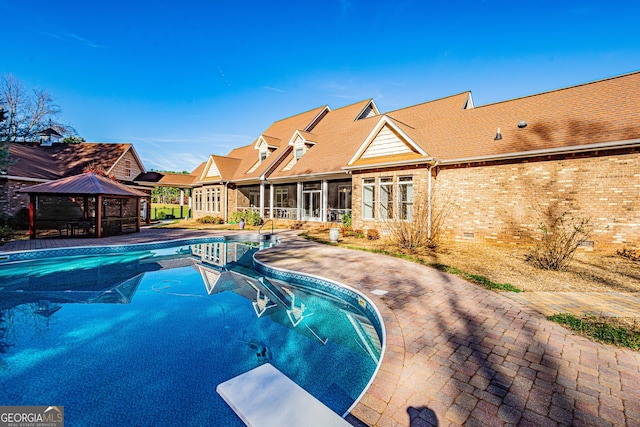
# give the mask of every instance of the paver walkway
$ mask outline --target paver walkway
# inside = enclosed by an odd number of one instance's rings
[[[347,418],[353,425],[406,426],[491,425],[539,425],[640,426],[640,353],[588,341],[547,320],[535,310],[502,294],[488,291],[456,277],[400,259],[309,242],[285,231],[280,245],[258,253],[261,261],[283,268],[326,277],[360,290],[376,304],[385,322],[386,350],[381,366],[371,386]],[[123,244],[155,240],[165,240],[212,233],[161,229],[97,240],[80,239],[72,244]],[[57,239],[42,247],[69,246],[71,239]],[[30,249],[11,244],[0,247],[0,251]],[[381,297],[371,293],[375,290],[389,291]]]
[[[546,320],[541,314],[501,294],[483,289],[454,276],[396,258],[316,244],[294,237],[286,237],[280,246],[259,252],[259,259],[279,267],[321,276],[336,280],[363,292],[377,305],[384,319],[387,336],[386,352],[380,369],[370,388],[353,410],[349,419],[353,424],[429,426],[465,425],[470,426],[530,425],[545,426],[568,425],[626,426],[640,425],[640,353],[592,342]],[[375,289],[389,291],[384,297],[371,294]]]

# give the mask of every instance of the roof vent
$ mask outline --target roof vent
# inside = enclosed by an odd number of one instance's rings
[[[518,128],[522,128],[521,129],[526,127],[527,126],[527,122],[525,121],[519,121],[518,126]]]
[[[494,140],[502,140],[502,137],[501,133],[500,128],[497,128],[497,130]]]

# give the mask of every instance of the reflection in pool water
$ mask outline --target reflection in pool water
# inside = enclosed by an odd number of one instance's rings
[[[263,244],[214,242],[125,252],[95,256],[82,255],[9,263],[0,266],[0,402],[4,405],[64,405],[66,421],[72,425],[243,425],[215,391],[216,385],[267,362],[271,363],[340,415],[347,411],[370,381],[381,355],[381,343],[364,307],[350,303],[326,290],[316,289],[297,280],[295,284],[261,276],[253,270],[253,255]]]

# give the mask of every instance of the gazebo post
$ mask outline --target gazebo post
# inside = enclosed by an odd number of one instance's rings
[[[145,220],[146,224],[150,224],[151,222],[151,213],[152,201],[151,196],[146,197],[147,203],[146,216]]]
[[[35,220],[35,215],[36,197],[38,197],[34,194],[30,194],[29,211],[29,235],[30,239],[35,239],[36,237]]]
[[[96,232],[96,237],[101,239],[102,233],[102,197],[99,193],[96,196],[96,224],[95,228]]]
[[[85,220],[89,218],[88,216],[89,204],[88,200],[88,196],[84,195],[86,196],[83,196],[83,216]]]
[[[141,199],[140,197],[136,197],[135,200],[136,200],[137,210],[138,216],[137,214],[137,219],[136,232],[140,232],[141,224],[140,214],[141,204]]]

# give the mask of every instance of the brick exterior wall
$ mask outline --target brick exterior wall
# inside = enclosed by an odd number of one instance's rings
[[[420,167],[400,168],[395,170],[387,169],[371,170],[364,173],[354,172],[352,176],[352,227],[355,229],[378,229],[383,235],[388,234],[388,228],[384,220],[378,219],[379,205],[379,182],[378,178],[385,177],[392,177],[394,190],[394,202],[397,201],[398,194],[397,189],[398,178],[411,176],[413,180],[414,193],[416,201],[426,197],[428,186],[428,169],[425,165]],[[377,218],[364,220],[362,217],[363,199],[363,180],[369,178],[376,178],[375,200],[374,211]]]
[[[584,154],[567,158],[559,157],[527,162],[459,167],[439,167],[434,187],[434,210],[445,208],[444,233],[445,238],[460,240],[467,238],[510,244],[531,238],[540,223],[538,212],[548,206],[554,206],[560,211],[570,211],[573,216],[580,218],[590,218],[596,226],[592,239],[596,248],[640,247],[640,153],[637,149],[605,155]]]
[[[0,181],[0,218],[6,218],[15,215],[20,209],[29,207],[29,195],[25,193],[18,193],[19,190],[39,183],[37,182],[15,181],[2,180],[4,181]]]
[[[225,210],[228,206],[228,200],[225,202],[225,185],[217,184],[215,185],[205,185],[201,187],[194,188],[192,195],[192,217],[196,219],[207,216],[219,217],[225,219]],[[218,188],[220,191],[220,211],[207,211],[207,190],[213,190]],[[211,204],[215,207],[214,203]]]

